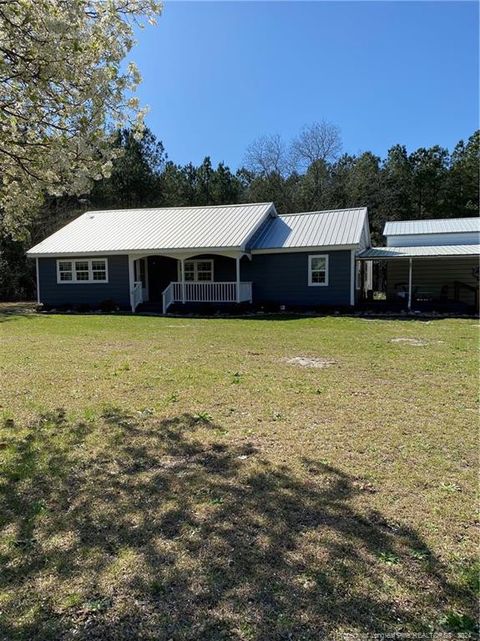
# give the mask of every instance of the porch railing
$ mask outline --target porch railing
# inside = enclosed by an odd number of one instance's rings
[[[137,306],[143,302],[142,282],[140,281],[135,281],[133,286],[132,295],[133,310],[134,312],[137,307]]]
[[[237,298],[237,282],[193,282],[189,281],[184,283],[180,282],[171,282],[167,288],[163,291],[163,313],[166,313],[171,304],[175,302],[183,302],[188,303],[193,302],[222,303],[251,302],[252,298],[252,282],[241,282]]]

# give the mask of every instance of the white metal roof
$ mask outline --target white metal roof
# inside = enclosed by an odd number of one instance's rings
[[[454,233],[471,232],[480,232],[480,218],[476,217],[470,217],[468,218],[460,218],[421,220],[392,221],[386,223],[383,234],[386,236],[421,234]]]
[[[364,259],[391,259],[400,258],[429,257],[477,256],[480,255],[480,245],[474,244],[468,245],[447,245],[425,246],[391,247],[377,247],[368,249],[358,254],[357,258]]]
[[[367,208],[331,210],[291,214],[279,216],[270,220],[264,225],[255,238],[251,246],[252,251],[310,247],[345,246],[357,245],[360,241],[367,215]]]
[[[84,254],[140,252],[144,251],[206,249],[224,249],[241,250],[258,227],[269,216],[277,216],[273,203],[236,205],[112,210],[86,212],[41,242],[28,251],[29,256],[48,256]]]

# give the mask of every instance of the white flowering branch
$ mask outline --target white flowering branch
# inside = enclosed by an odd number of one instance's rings
[[[88,193],[94,181],[109,176],[117,150],[111,144],[112,130],[130,125],[141,136],[145,111],[139,107],[138,99],[133,95],[140,80],[139,72],[132,62],[124,70],[120,69],[122,62],[134,44],[133,27],[146,21],[153,24],[162,7],[157,0],[0,0],[0,204],[6,224],[18,234],[47,194],[55,195]]]

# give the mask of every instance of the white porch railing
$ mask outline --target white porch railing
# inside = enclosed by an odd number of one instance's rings
[[[221,303],[252,302],[252,282],[240,282],[238,296],[237,298],[237,282],[193,282],[189,281],[184,283],[180,282],[173,282],[163,291],[163,313],[166,313],[170,305],[175,302],[204,302]]]
[[[132,292],[133,310],[134,312],[137,307],[137,306],[143,302],[142,282],[140,281],[136,281],[135,280],[134,285]]]

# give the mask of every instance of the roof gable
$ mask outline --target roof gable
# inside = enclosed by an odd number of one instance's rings
[[[358,245],[361,241],[363,233],[368,239],[367,244],[369,243],[367,208],[359,208],[319,211],[282,215],[265,222],[259,232],[252,240],[250,247],[254,251],[292,250],[296,248],[343,246],[349,247]]]

